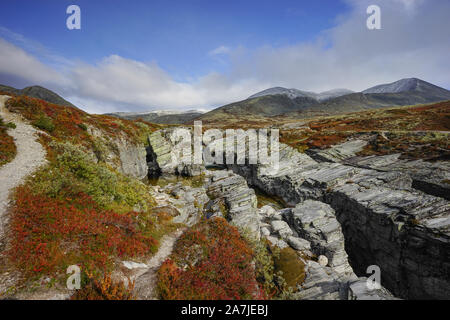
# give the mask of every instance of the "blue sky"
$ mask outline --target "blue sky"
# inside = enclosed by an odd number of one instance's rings
[[[349,9],[344,2],[334,0],[312,1],[269,1],[265,0],[229,1],[212,0],[206,1],[122,1],[116,0],[58,1],[25,1],[17,0],[3,3],[0,13],[1,25],[6,28],[38,42],[68,59],[76,59],[93,63],[110,54],[115,54],[139,61],[155,61],[164,69],[181,78],[196,77],[212,70],[221,70],[225,68],[224,64],[207,54],[220,46],[233,47],[244,46],[252,48],[268,45],[279,47],[293,43],[312,40],[323,30],[333,26],[337,15]],[[67,17],[66,8],[71,4],[76,4],[80,6],[82,14],[82,30],[67,30],[65,23]]]
[[[448,86],[449,65],[442,56],[449,47],[448,22],[444,21],[445,13],[450,13],[448,2],[436,0],[399,0],[369,1],[362,0],[280,1],[254,0],[238,1],[172,1],[94,0],[77,1],[51,0],[31,1],[17,0],[1,3],[0,20],[0,83],[16,86],[39,84],[51,88],[88,111],[135,110],[170,108],[209,108],[244,98],[269,86],[279,85],[317,91],[346,87],[353,90],[362,90],[371,85],[397,80],[403,77],[415,76],[442,86]],[[370,32],[365,26],[367,4],[379,4],[382,9],[383,29]],[[65,23],[67,16],[66,9],[72,3],[81,7],[81,30],[68,30]]]

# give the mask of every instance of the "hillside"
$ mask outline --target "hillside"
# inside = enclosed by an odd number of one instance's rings
[[[202,115],[197,119],[211,123],[216,122],[220,124],[223,121],[231,123],[244,120],[253,121],[257,119],[261,122],[266,117],[281,116],[300,119],[320,116],[333,115],[366,110],[376,108],[422,104],[441,101],[450,100],[450,91],[416,78],[403,79],[391,84],[380,85],[360,92],[347,94],[348,90],[336,90],[319,94],[294,89],[272,88],[261,92],[246,100],[226,105]]]
[[[195,110],[181,111],[167,111],[162,111],[136,112],[122,112],[108,113],[104,115],[112,116],[129,120],[136,120],[141,119],[144,121],[150,122],[158,124],[182,124],[190,121],[204,114],[202,111]]]
[[[324,101],[333,98],[348,94],[353,93],[353,91],[346,89],[334,89],[318,93],[307,91],[298,90],[293,88],[289,89],[281,87],[274,87],[262,91],[255,94],[249,97],[248,99],[265,96],[272,95],[283,95],[287,96],[292,99],[299,97],[307,97],[315,99],[318,101]]]
[[[27,96],[40,99],[45,101],[51,103],[59,105],[71,107],[75,107],[73,104],[64,99],[60,96],[54,92],[43,87],[39,86],[32,86],[21,89],[18,89],[4,85],[0,85],[0,93],[16,95],[20,95]]]
[[[206,122],[237,121],[240,119],[255,120],[267,117],[277,116],[282,114],[295,111],[306,108],[317,103],[316,99],[309,97],[299,97],[291,98],[286,95],[277,94],[275,95],[266,95],[249,99],[242,101],[229,104],[213,110],[197,118],[199,120]]]

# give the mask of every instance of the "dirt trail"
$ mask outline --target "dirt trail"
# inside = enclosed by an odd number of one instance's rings
[[[7,122],[12,122],[16,124],[16,128],[8,130],[8,134],[13,137],[17,148],[17,155],[13,160],[0,168],[0,243],[4,236],[4,229],[7,221],[6,212],[9,205],[9,197],[12,190],[23,182],[25,177],[32,173],[40,166],[46,162],[45,158],[46,152],[40,143],[36,141],[38,130],[27,124],[19,114],[10,113],[5,107],[5,103],[10,96],[0,95],[0,116]]]
[[[167,259],[172,252],[176,241],[180,237],[184,230],[180,229],[175,232],[164,236],[161,240],[161,243],[158,252],[145,264],[146,266],[142,268],[137,267],[132,277],[135,281],[134,293],[135,293],[137,299],[144,300],[154,300],[158,299],[156,290],[157,282],[157,272],[162,263]]]
[[[37,135],[38,131],[30,125],[18,114],[10,113],[5,107],[5,102],[11,97],[0,94],[0,116],[7,122],[13,122],[17,128],[8,130],[8,134],[13,137],[17,148],[17,153],[14,159],[10,162],[0,167],[0,296],[5,293],[10,288],[14,288],[21,274],[16,271],[7,270],[6,261],[3,253],[6,246],[6,236],[5,232],[8,221],[8,217],[7,212],[10,205],[10,196],[12,191],[23,182],[25,178],[46,162],[45,158],[46,154],[45,150],[37,140]]]

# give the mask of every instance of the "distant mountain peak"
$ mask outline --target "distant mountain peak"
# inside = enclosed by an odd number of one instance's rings
[[[248,99],[270,95],[285,95],[292,99],[294,99],[298,97],[308,97],[315,98],[316,94],[312,92],[304,91],[292,88],[288,89],[289,88],[279,87],[272,87],[257,93],[249,97]]]
[[[314,99],[318,101],[321,101],[329,99],[348,94],[353,93],[353,91],[346,89],[334,89],[319,93],[308,91],[299,90],[294,88],[290,88],[290,89],[282,87],[272,87],[257,93],[249,97],[248,99],[270,95],[284,95],[290,98],[290,99],[294,99],[300,97],[306,97]]]
[[[71,107],[75,107],[74,105],[60,96],[54,92],[46,88],[37,85],[26,87],[22,89],[18,89],[8,86],[0,85],[0,91],[1,91],[18,95],[22,95],[40,99],[45,101],[59,105]]]
[[[362,93],[396,93],[412,91],[423,90],[435,89],[437,88],[442,89],[432,84],[417,78],[406,78],[391,83],[378,85],[362,91]]]

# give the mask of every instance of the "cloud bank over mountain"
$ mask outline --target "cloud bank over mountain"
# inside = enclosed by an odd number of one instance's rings
[[[416,77],[429,81],[446,88],[450,88],[450,62],[448,58],[450,21],[447,15],[450,10],[450,2],[437,0],[425,1],[416,0],[376,1],[364,1],[348,0],[349,12],[336,18],[335,27],[324,31],[312,42],[302,42],[283,47],[267,46],[252,48],[243,46],[231,48],[226,43],[205,53],[205,59],[214,59],[218,54],[227,65],[226,71],[211,71],[203,76],[194,79],[180,80],[161,68],[156,61],[137,61],[115,54],[103,58],[95,64],[79,61],[66,62],[65,58],[49,54],[43,54],[41,50],[32,50],[33,44],[2,28],[0,30],[0,83],[13,85],[22,84],[36,84],[48,87],[89,112],[132,111],[167,108],[187,109],[216,106],[243,99],[256,92],[275,86],[280,86],[318,92],[338,88],[346,88],[358,91],[380,83],[387,83],[401,78]],[[382,30],[367,30],[366,25],[366,7],[371,4],[378,4],[381,8]]]

